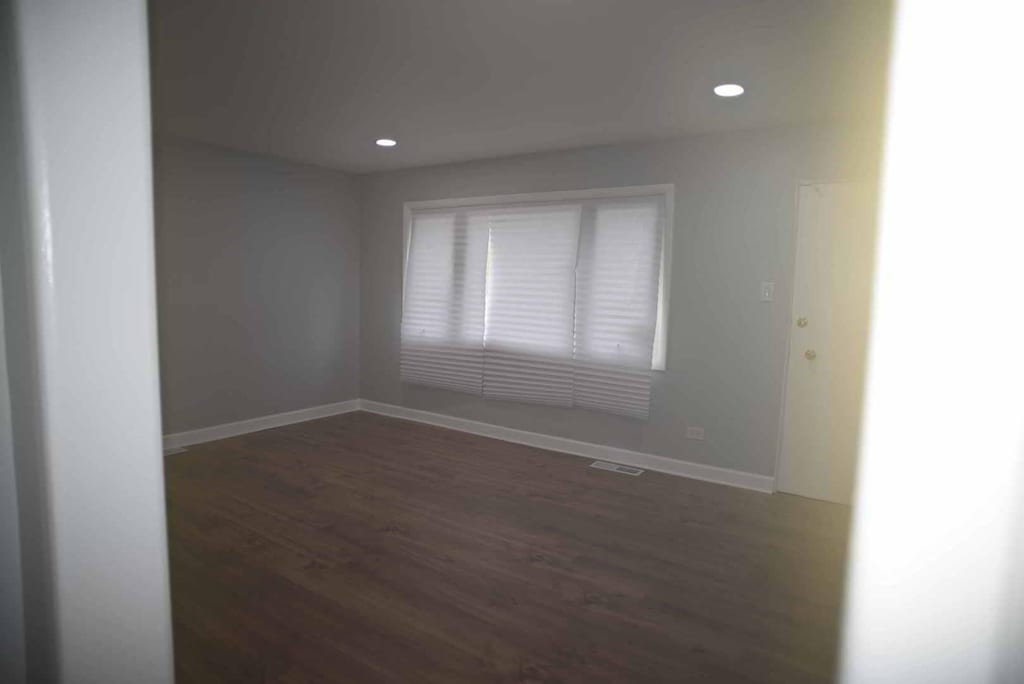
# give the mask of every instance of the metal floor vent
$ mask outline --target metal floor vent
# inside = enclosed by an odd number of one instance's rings
[[[638,476],[645,472],[644,470],[638,468],[602,461],[595,461],[591,463],[590,467],[634,476]]]
[[[175,448],[170,448],[164,449],[163,453],[166,457],[166,455],[172,455],[182,453],[188,450],[186,447],[177,447]]]

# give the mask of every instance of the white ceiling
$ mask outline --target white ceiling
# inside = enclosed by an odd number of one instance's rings
[[[366,172],[445,162],[722,130],[873,116],[876,108],[861,106],[877,98],[884,75],[888,3],[878,0],[155,0],[152,4],[155,117],[159,132],[356,172]],[[713,85],[737,81],[748,88],[744,97],[728,100],[712,95]],[[399,146],[388,150],[373,145],[377,137],[396,137]]]

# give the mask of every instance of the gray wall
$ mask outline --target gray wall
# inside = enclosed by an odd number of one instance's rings
[[[17,476],[14,450],[3,313],[2,309],[3,297],[0,290],[0,654],[0,681],[18,684],[25,681],[24,607],[23,602],[21,565],[22,559],[20,538],[18,500],[16,482]]]
[[[45,499],[40,489],[43,467],[37,441],[39,416],[33,370],[35,363],[34,338],[31,331],[29,281],[26,262],[27,209],[25,192],[23,134],[21,114],[24,105],[17,70],[13,1],[0,0],[0,281],[0,463],[0,681],[20,684],[26,681],[26,640],[31,643],[33,660],[40,664],[33,671],[44,675],[48,652],[46,642],[52,638],[52,621],[46,552]],[[25,602],[36,607],[29,616],[24,613]],[[12,407],[11,396],[20,400]],[[23,552],[21,540],[27,541]]]
[[[356,180],[342,173],[171,139],[159,139],[155,150],[156,222],[159,322],[164,434],[320,405],[358,397],[359,341],[359,216]]]
[[[774,472],[787,340],[795,222],[795,191],[798,180],[845,180],[874,174],[877,142],[871,134],[848,135],[822,128],[738,132],[696,137],[676,141],[591,148],[376,174],[363,178],[361,397],[485,422],[767,475]],[[650,419],[646,422],[577,409],[561,409],[481,399],[471,395],[400,384],[399,377],[402,244],[402,206],[405,201],[674,182],[676,198],[668,370],[655,378]],[[759,282],[776,281],[774,304],[759,303]],[[706,428],[706,441],[686,441],[684,436],[687,423]]]

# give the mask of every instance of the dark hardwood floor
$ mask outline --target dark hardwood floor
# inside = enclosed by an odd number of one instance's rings
[[[832,681],[848,514],[847,508],[783,495],[767,495],[649,472],[635,478],[590,468],[585,459],[365,413],[352,413],[192,447],[166,459],[176,661],[178,682],[343,682],[348,683],[553,682],[777,682],[789,684]]]

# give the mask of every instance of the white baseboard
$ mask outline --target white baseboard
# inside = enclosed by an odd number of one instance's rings
[[[173,449],[287,425],[360,410],[360,399],[353,399],[345,401],[260,417],[188,431],[164,435],[163,440],[163,450]]]
[[[511,428],[363,399],[359,403],[364,411],[420,422],[502,440],[598,460],[608,461],[663,473],[770,493],[774,491],[774,477],[662,457],[655,455]]]
[[[685,461],[614,447],[585,442],[486,423],[364,399],[354,399],[346,401],[183,432],[165,435],[163,439],[164,450],[169,450],[282,426],[359,410],[438,426],[501,440],[570,454],[590,459],[607,461],[668,474],[769,493],[774,491],[774,477]]]

